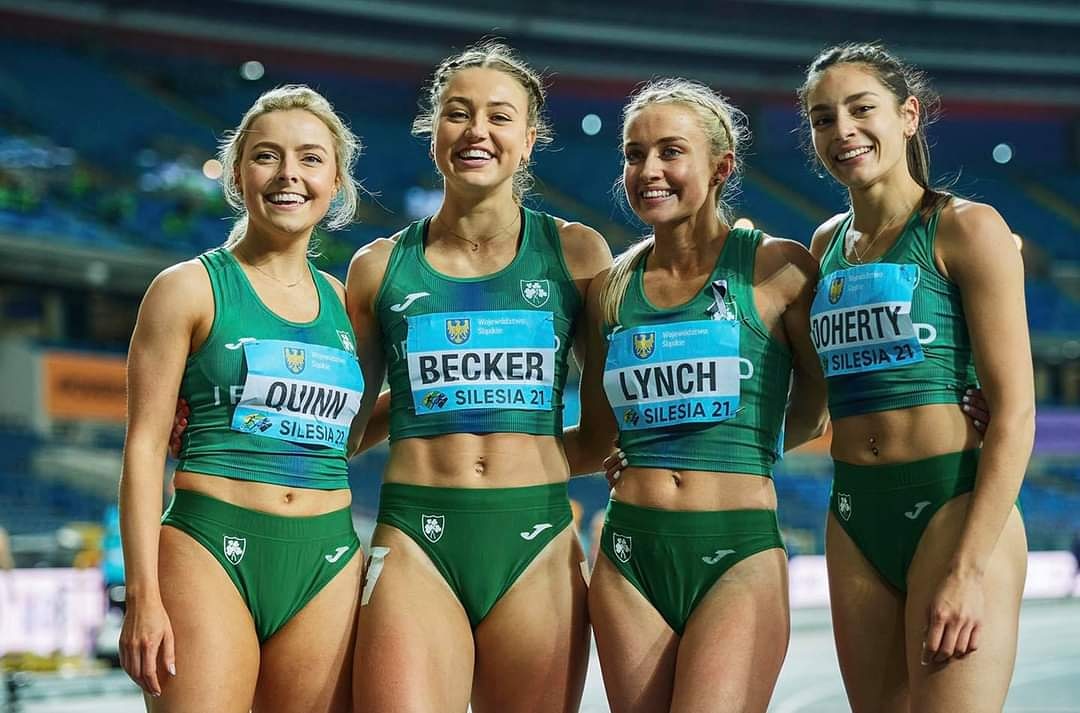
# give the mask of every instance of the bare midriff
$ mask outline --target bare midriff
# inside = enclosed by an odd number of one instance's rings
[[[350,489],[323,490],[300,488],[241,480],[177,470],[173,482],[176,489],[191,490],[243,508],[286,517],[301,517],[318,515],[336,511],[351,506],[351,493]]]
[[[934,404],[899,410],[862,414],[833,421],[832,457],[838,461],[856,465],[868,465],[910,462],[978,447],[982,440],[971,421],[956,404]]]
[[[748,474],[705,471],[631,467],[624,470],[612,494],[613,500],[635,506],[677,511],[709,511],[755,509],[776,510],[777,500],[772,478]]]
[[[569,470],[561,440],[556,437],[511,433],[475,434],[461,433],[425,438],[405,438],[391,444],[389,463],[383,477],[384,482],[438,487],[465,488],[509,488],[565,482],[568,478]]]

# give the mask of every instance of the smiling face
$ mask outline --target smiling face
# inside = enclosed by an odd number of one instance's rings
[[[692,217],[714,212],[717,192],[734,167],[734,155],[729,151],[719,156],[714,154],[700,117],[695,109],[680,103],[654,103],[646,106],[627,120],[624,129],[624,186],[629,203],[640,219],[653,227],[681,222]]]
[[[326,214],[338,185],[337,164],[331,132],[318,116],[301,109],[264,113],[252,121],[246,133],[238,170],[238,182],[242,192],[250,227],[264,233],[308,236],[313,228]]]
[[[848,188],[866,188],[897,172],[908,172],[907,157],[907,141],[918,129],[919,107],[916,97],[908,97],[899,104],[895,95],[865,66],[849,63],[835,64],[822,72],[806,96],[813,143],[817,157],[833,177]]]
[[[487,193],[502,188],[511,192],[514,174],[523,163],[527,163],[536,139],[536,128],[529,125],[529,98],[527,90],[515,78],[504,72],[492,68],[475,67],[457,71],[449,81],[442,95],[434,127],[431,150],[438,169],[445,179],[448,190]]]

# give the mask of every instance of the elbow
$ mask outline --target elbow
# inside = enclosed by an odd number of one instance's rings
[[[831,421],[828,411],[823,409],[812,429],[810,435],[810,440],[813,440],[825,435]]]
[[[1033,403],[1029,402],[1012,408],[1002,409],[992,414],[988,425],[987,438],[1003,438],[1012,442],[1018,447],[1024,447],[1029,450],[1033,447],[1035,432],[1035,407]]]
[[[801,419],[806,437],[806,441],[810,441],[818,438],[825,434],[830,423],[830,418],[828,410],[823,402],[806,415]]]

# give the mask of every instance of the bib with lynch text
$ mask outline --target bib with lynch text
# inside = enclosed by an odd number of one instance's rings
[[[681,424],[724,421],[735,416],[740,403],[740,324],[737,320],[713,319],[641,326],[615,332],[610,338],[604,374],[604,387],[620,430],[642,429]]]

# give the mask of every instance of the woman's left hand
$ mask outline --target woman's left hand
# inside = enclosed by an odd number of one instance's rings
[[[943,663],[952,658],[961,658],[977,650],[980,629],[984,613],[984,595],[982,578],[977,575],[950,572],[942,582],[930,602],[926,635],[923,645],[922,664]]]

